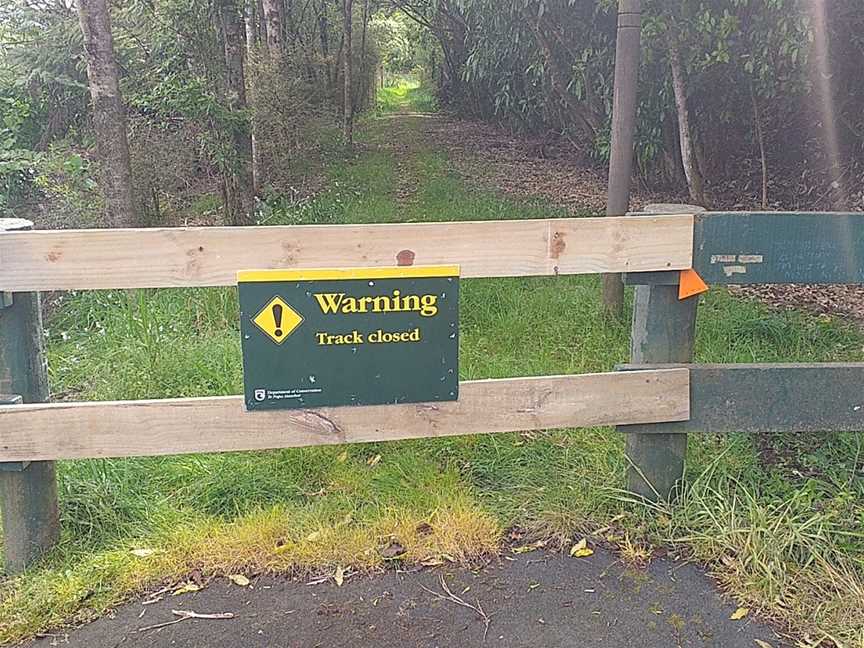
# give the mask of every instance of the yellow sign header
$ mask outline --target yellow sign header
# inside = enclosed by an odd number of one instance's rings
[[[444,266],[412,266],[333,269],[261,270],[246,270],[237,272],[237,283],[299,281],[376,279],[457,277],[460,273],[460,267],[456,265]]]

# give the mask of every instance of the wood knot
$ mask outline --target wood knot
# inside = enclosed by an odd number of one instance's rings
[[[550,246],[550,257],[557,260],[566,248],[566,244],[563,233],[558,232],[554,232]]]
[[[399,252],[396,256],[398,266],[413,266],[415,259],[415,252],[409,249],[406,249]]]

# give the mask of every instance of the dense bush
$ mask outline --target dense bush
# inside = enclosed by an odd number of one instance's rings
[[[280,28],[281,52],[275,56],[268,49],[263,15],[243,1],[132,0],[113,4],[111,14],[114,48],[121,75],[120,86],[126,108],[135,206],[139,223],[150,225],[219,218],[220,204],[224,207],[223,219],[232,220],[229,205],[235,191],[247,191],[237,181],[246,162],[236,143],[257,131],[258,197],[295,194],[308,171],[301,162],[332,131],[343,109],[343,58],[342,7],[331,0],[311,0],[303,5],[283,1]],[[10,0],[0,7],[0,208],[35,219],[39,225],[64,226],[99,225],[100,191],[84,182],[98,182],[99,162],[96,158],[82,37],[74,3],[50,3]],[[377,3],[357,0],[353,13],[354,39],[352,50],[355,111],[370,107],[379,65],[377,32],[370,27]],[[232,12],[239,23],[246,98],[238,99],[228,60],[225,11]],[[63,167],[70,160],[83,163],[78,171]]]
[[[795,165],[796,173],[858,163],[864,149],[864,17],[856,0],[644,0],[643,5],[643,54],[641,70],[637,158],[644,177],[676,184],[682,181],[676,114],[670,68],[672,45],[679,52],[695,151],[701,173],[715,183],[761,175],[761,149],[765,150],[765,166],[773,169]],[[589,151],[600,161],[607,160],[614,71],[617,1],[603,0],[393,0],[436,37],[436,49],[443,52],[435,71],[441,99],[461,114],[497,120],[514,128],[564,138]],[[840,152],[825,150],[828,137],[822,128],[836,126]],[[834,196],[848,207],[864,207],[859,196]],[[824,34],[827,51],[820,51],[820,34]]]

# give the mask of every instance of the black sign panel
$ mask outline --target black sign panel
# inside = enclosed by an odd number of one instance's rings
[[[245,271],[238,273],[246,407],[250,410],[312,408],[327,406],[389,404],[419,402],[450,401],[458,399],[458,320],[459,270],[457,266],[416,267],[283,271],[279,270]]]

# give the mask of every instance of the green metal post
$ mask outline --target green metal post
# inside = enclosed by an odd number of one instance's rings
[[[2,509],[3,541],[6,573],[10,575],[20,573],[55,543],[59,536],[59,523],[55,466],[53,462],[38,461],[30,463],[0,463],[0,505]],[[0,394],[20,395],[25,403],[44,402],[48,400],[47,369],[44,350],[40,298],[38,293],[5,293],[0,300]],[[32,229],[32,223],[19,219],[0,219],[0,237],[6,232]],[[0,260],[0,289],[2,289],[2,260]]]
[[[677,285],[636,286],[631,334],[631,364],[692,363],[697,309],[699,296],[679,301]],[[628,487],[630,491],[650,501],[668,500],[673,498],[683,478],[687,445],[687,435],[682,433],[666,434],[627,433],[626,438],[626,453],[629,462],[628,475]],[[701,208],[687,205],[647,206],[646,213],[693,213],[705,210]]]

